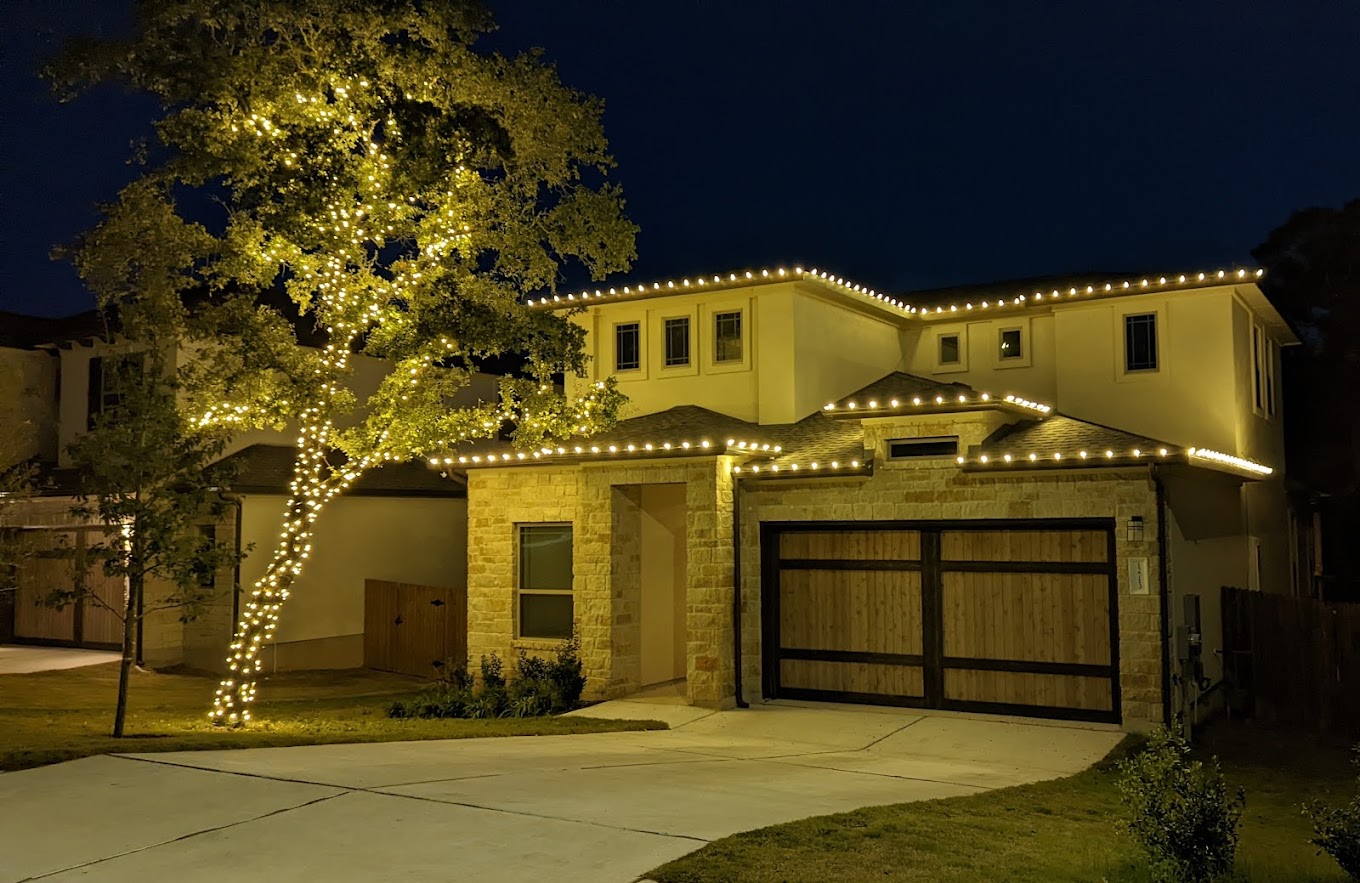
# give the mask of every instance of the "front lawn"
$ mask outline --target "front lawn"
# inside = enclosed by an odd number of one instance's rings
[[[549,735],[666,728],[656,721],[624,721],[569,717],[475,720],[390,720],[385,713],[393,698],[409,696],[425,683],[414,678],[366,670],[286,673],[264,678],[253,715],[258,720],[242,731],[210,727],[207,714],[217,679],[193,674],[133,672],[125,739],[110,738],[119,667],[115,664],[29,674],[0,675],[0,771],[15,770],[104,753],[264,747],[334,743],[400,741],[522,735]]]
[[[1125,746],[1096,768],[1070,778],[958,798],[878,807],[810,819],[734,835],[651,872],[658,883],[841,881],[1012,881],[1016,883],[1148,881],[1138,851],[1129,839],[1114,829],[1122,810],[1114,787],[1113,759]],[[1348,879],[1328,856],[1319,856],[1307,841],[1312,830],[1299,805],[1316,797],[1341,803],[1354,789],[1354,775],[1343,746],[1317,745],[1312,739],[1231,727],[1212,732],[1205,746],[1221,756],[1228,779],[1247,788],[1247,802],[1240,832],[1236,880],[1276,883],[1340,883]]]

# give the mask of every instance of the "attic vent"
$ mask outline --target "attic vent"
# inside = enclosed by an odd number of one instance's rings
[[[893,460],[953,456],[957,455],[959,449],[957,436],[949,437],[933,437],[902,439],[893,439],[888,441],[888,459]]]

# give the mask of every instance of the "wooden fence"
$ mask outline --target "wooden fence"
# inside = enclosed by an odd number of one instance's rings
[[[364,655],[365,667],[425,677],[435,677],[445,664],[462,665],[467,659],[467,594],[465,588],[445,588],[367,579],[365,583],[365,614]]]
[[[1223,638],[1229,677],[1252,695],[1255,716],[1263,720],[1360,737],[1360,604],[1333,603],[1226,587],[1222,589]]]

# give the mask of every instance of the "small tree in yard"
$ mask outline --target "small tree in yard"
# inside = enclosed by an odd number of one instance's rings
[[[563,266],[578,262],[594,279],[626,268],[633,257],[635,228],[624,216],[621,192],[603,179],[612,163],[603,134],[600,102],[565,87],[536,52],[512,58],[475,50],[475,42],[494,26],[484,9],[470,0],[139,0],[137,34],[125,40],[75,44],[54,71],[56,82],[73,90],[91,82],[116,79],[157,98],[161,108],[146,173],[107,211],[99,229],[105,242],[136,242],[121,230],[146,230],[146,210],[172,233],[186,228],[172,197],[199,191],[204,240],[183,268],[224,304],[224,334],[200,336],[200,355],[225,366],[258,367],[262,350],[275,370],[201,371],[186,398],[200,424],[291,429],[298,447],[280,541],[264,574],[246,597],[211,716],[219,724],[245,724],[265,643],[310,550],[315,523],[329,503],[367,471],[389,461],[424,460],[468,439],[493,438],[511,426],[515,444],[526,450],[611,425],[622,400],[612,383],[598,383],[574,398],[561,393],[560,377],[585,373],[584,331],[560,315],[526,306],[524,295],[557,288]],[[289,357],[290,328],[260,318],[268,310],[237,292],[283,290],[320,339],[316,350]],[[461,408],[451,403],[484,359],[501,355],[522,357],[527,370],[502,382],[499,400]],[[396,366],[375,392],[361,401],[348,383],[356,353],[383,359]],[[241,333],[238,323],[268,325],[269,334]]]
[[[81,600],[107,607],[122,623],[122,657],[112,736],[124,736],[129,680],[135,653],[136,625],[148,616],[169,609],[178,610],[182,622],[197,618],[218,593],[203,577],[240,558],[235,547],[205,537],[194,528],[204,518],[220,519],[228,507],[219,490],[230,477],[224,466],[214,464],[222,455],[227,439],[222,432],[205,432],[189,424],[176,403],[177,388],[165,346],[140,347],[132,344],[129,352],[104,358],[104,409],[95,419],[93,427],[68,448],[74,467],[80,471],[81,503],[72,510],[79,518],[96,520],[107,526],[106,540],[91,546],[85,560],[103,568],[104,575],[126,579],[127,590],[121,606],[109,605],[85,584],[88,573],[79,573],[73,587],[52,592],[43,602],[59,608]],[[148,598],[147,587],[153,580],[169,589]]]
[[[1216,759],[1207,763],[1190,760],[1190,746],[1180,737],[1163,730],[1156,732],[1143,750],[1120,762],[1117,787],[1130,816],[1124,825],[1147,854],[1155,879],[1172,883],[1206,883],[1232,870],[1237,842],[1237,830],[1244,800],[1241,789],[1231,795]]]

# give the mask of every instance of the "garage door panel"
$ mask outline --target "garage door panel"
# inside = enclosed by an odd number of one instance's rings
[[[782,648],[905,654],[921,654],[922,648],[921,578],[919,573],[894,571],[787,570],[780,573],[780,635]]]
[[[1091,520],[1045,521],[918,523],[764,525],[761,532],[767,554],[765,574],[766,683],[771,695],[1106,721],[1119,721],[1115,573],[1111,560],[1112,522]]]
[[[1021,672],[946,670],[944,674],[945,699],[949,702],[984,703],[1031,706],[1052,709],[1074,709],[1092,711],[1104,711],[1110,709],[1112,700],[1110,679],[1105,676],[1074,676]]]
[[[973,530],[967,531],[944,531],[941,538],[941,557],[943,561],[1069,562],[1103,563],[1108,561],[1108,532],[1100,530]]]
[[[1108,575],[1003,573],[945,573],[942,577],[942,601],[944,653],[948,656],[1108,665],[1111,661]]]
[[[924,694],[923,671],[921,665],[907,665],[792,659],[783,659],[780,664],[781,685],[787,690],[861,694],[886,697],[921,698]]]
[[[919,561],[921,556],[920,531],[888,530],[800,531],[782,533],[780,543],[780,556],[784,559],[823,559]]]

